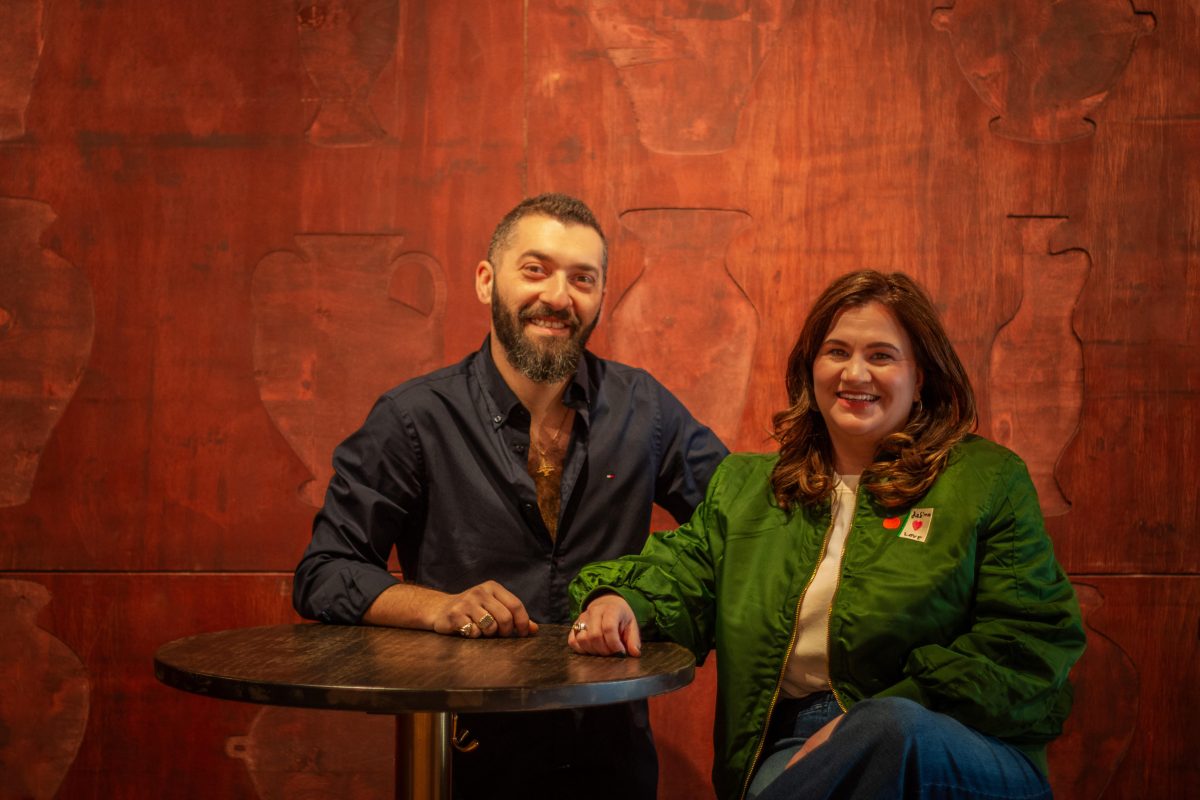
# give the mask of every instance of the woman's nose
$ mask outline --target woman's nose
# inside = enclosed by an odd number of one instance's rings
[[[869,380],[869,373],[865,361],[856,357],[851,357],[845,364],[843,368],[843,380],[850,382],[864,382]]]

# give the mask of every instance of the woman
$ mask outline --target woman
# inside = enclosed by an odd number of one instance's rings
[[[1074,591],[1054,557],[1028,472],[1016,454],[970,433],[977,421],[970,382],[925,293],[904,274],[861,271],[838,278],[817,300],[790,355],[787,376],[790,407],[774,417],[778,455],[735,454],[721,463],[692,519],[680,529],[652,536],[641,555],[586,566],[570,588],[580,613],[567,641],[577,653],[639,655],[642,634],[675,640],[702,658],[715,646],[719,661],[714,780],[720,798],[1049,797],[1044,745],[1058,735],[1070,706],[1069,668],[1083,651],[1084,638]]]

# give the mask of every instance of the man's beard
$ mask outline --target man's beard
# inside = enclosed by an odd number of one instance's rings
[[[554,311],[539,303],[519,312],[512,311],[497,291],[493,293],[492,319],[497,338],[505,350],[509,363],[524,376],[537,383],[555,383],[575,374],[586,343],[599,319],[599,310],[590,324],[582,328],[578,318],[569,310]],[[535,317],[550,318],[564,322],[572,330],[568,337],[528,337],[524,331],[524,321]]]

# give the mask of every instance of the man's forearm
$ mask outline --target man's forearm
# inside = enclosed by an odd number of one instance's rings
[[[397,627],[425,630],[434,630],[435,611],[446,604],[448,597],[445,593],[426,587],[409,583],[400,583],[389,587],[380,594],[362,616],[362,622],[371,625]]]

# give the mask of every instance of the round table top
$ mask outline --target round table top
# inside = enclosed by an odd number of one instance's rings
[[[693,681],[695,663],[691,653],[677,644],[646,642],[641,658],[581,656],[566,645],[568,626],[543,624],[531,637],[466,639],[421,631],[365,626],[297,624],[226,630],[182,638],[161,646],[154,658],[156,678],[174,688],[222,699],[278,705],[391,713],[426,711],[485,712],[542,710],[625,702],[678,689]]]

